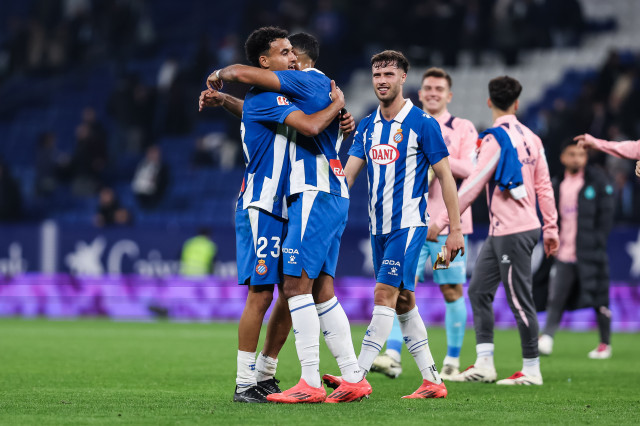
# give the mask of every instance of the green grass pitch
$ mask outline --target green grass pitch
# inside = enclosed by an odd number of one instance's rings
[[[258,425],[281,424],[360,424],[515,424],[636,424],[640,422],[640,339],[635,334],[614,334],[613,339],[614,357],[609,360],[589,360],[586,355],[597,343],[596,333],[559,332],[556,337],[555,354],[541,360],[545,384],[540,387],[499,387],[494,384],[448,383],[449,396],[442,400],[403,400],[399,398],[417,389],[421,381],[411,356],[405,351],[403,355],[404,374],[394,381],[372,372],[368,377],[374,389],[371,398],[358,403],[302,405],[240,404],[231,402],[236,368],[237,325],[214,323],[130,323],[101,320],[61,321],[2,319],[0,323],[0,425],[95,424],[237,424]],[[496,364],[499,379],[510,375],[521,367],[519,339],[516,330],[496,331]],[[285,389],[298,381],[300,369],[291,337],[281,353],[277,376]],[[444,330],[432,327],[429,331],[432,352],[439,365],[445,351]],[[321,342],[321,372],[337,374],[338,369],[325,344]],[[462,355],[463,367],[475,360],[473,331],[468,329]],[[353,326],[353,335],[357,353],[364,326]]]

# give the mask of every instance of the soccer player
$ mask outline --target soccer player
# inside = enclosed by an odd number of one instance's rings
[[[490,80],[488,105],[492,112],[494,127],[482,133],[477,163],[472,173],[463,183],[458,192],[461,212],[465,211],[480,193],[485,185],[490,209],[490,224],[489,235],[480,252],[468,290],[475,323],[477,359],[473,365],[457,375],[451,377],[451,381],[469,381],[494,382],[497,377],[493,359],[494,347],[493,338],[494,318],[492,303],[500,281],[504,283],[509,304],[517,322],[522,346],[523,368],[508,378],[497,382],[501,385],[542,385],[537,341],[538,325],[532,292],[531,255],[540,235],[540,224],[536,208],[536,196],[545,223],[542,227],[545,253],[549,256],[555,254],[558,248],[557,213],[546,160],[541,139],[519,122],[515,115],[519,105],[518,98],[523,86],[508,75]],[[435,242],[439,233],[446,225],[447,217],[443,212],[438,215],[428,232],[428,239]]]
[[[358,360],[362,377],[366,375],[388,336],[397,312],[405,343],[416,362],[423,378],[422,385],[413,393],[404,398],[446,398],[447,390],[439,375],[429,348],[426,328],[415,304],[415,274],[419,252],[425,240],[428,222],[426,211],[428,169],[431,165],[442,186],[444,201],[450,215],[451,227],[446,243],[447,266],[461,249],[464,254],[464,241],[461,231],[455,182],[448,163],[448,152],[437,121],[405,99],[402,90],[410,64],[402,53],[395,51],[384,51],[371,58],[373,89],[380,102],[378,109],[361,121],[357,129],[345,170],[350,187],[359,173],[366,165],[369,185],[369,203],[371,240],[376,277],[373,316],[365,334]],[[324,375],[325,383],[334,386],[344,382],[338,377]]]
[[[287,237],[283,245],[285,282],[284,291],[291,311],[297,348],[302,367],[302,377],[297,385],[282,393],[272,394],[267,397],[269,401],[288,403],[334,402],[347,402],[367,396],[372,392],[368,382],[361,376],[353,347],[348,320],[332,289],[341,236],[346,224],[348,209],[348,189],[338,154],[342,138],[336,124],[313,138],[297,136],[289,149],[291,168],[287,193],[289,219]],[[325,96],[331,80],[313,67],[319,54],[318,42],[313,36],[302,33],[290,37],[301,71],[267,72],[240,65],[232,65],[212,74],[207,81],[214,86],[217,81],[240,81],[285,94],[305,112],[311,113],[324,107],[331,100]],[[321,330],[338,363],[344,380],[344,387],[349,386],[350,393],[338,388],[327,398],[319,376],[319,335]],[[352,381],[358,376],[357,384]]]
[[[478,134],[473,124],[468,120],[453,116],[448,110],[447,106],[452,100],[452,79],[443,69],[434,67],[428,69],[423,75],[421,88],[418,93],[422,104],[422,109],[438,121],[444,140],[449,152],[449,162],[454,179],[463,179],[469,176],[474,165],[476,145]],[[439,285],[446,303],[445,323],[447,339],[447,354],[444,360],[441,376],[446,381],[453,375],[459,373],[459,356],[464,337],[467,313],[463,292],[463,284],[466,280],[466,268],[467,256],[458,256],[451,263],[448,269],[435,270],[433,274],[435,282]],[[385,354],[376,358],[371,371],[380,371],[394,378],[401,372],[400,357],[400,350],[402,343],[402,334],[395,320],[392,332],[387,342],[387,350]],[[424,265],[430,256],[433,263],[441,247],[445,242],[448,232],[445,227],[438,238],[438,242],[425,241],[420,252],[416,277],[416,281],[424,281]],[[438,180],[434,179],[430,185],[427,206],[427,212],[431,218],[445,209],[442,194],[442,190]],[[461,216],[462,231],[467,245],[467,235],[473,232],[471,209],[467,209]]]
[[[243,102],[231,97],[219,97],[220,104],[242,118],[242,135],[246,169],[237,205],[236,218],[236,237],[239,284],[249,284],[249,294],[239,325],[238,369],[234,401],[245,402],[267,402],[265,394],[279,391],[274,378],[267,386],[257,387],[254,369],[262,368],[266,372],[275,371],[277,360],[271,356],[278,353],[261,353],[256,364],[255,352],[264,315],[272,301],[274,285],[282,283],[282,265],[281,248],[285,234],[285,220],[288,214],[285,199],[287,180],[290,165],[288,153],[290,140],[295,139],[295,132],[309,136],[316,136],[335,120],[344,105],[344,97],[332,81],[326,88],[325,99],[332,98],[323,105],[323,109],[308,115],[292,104],[286,96],[252,87]],[[294,69],[296,58],[285,31],[274,27],[264,27],[253,32],[247,40],[245,47],[248,60],[256,67],[274,71]],[[286,302],[280,297],[275,306],[269,323],[265,345],[280,348],[284,342],[291,326]],[[280,294],[284,294],[280,285]]]
[[[539,352],[544,355],[550,355],[553,349],[554,335],[559,326],[564,310],[591,306],[595,308],[601,344],[587,355],[593,359],[606,359],[611,357],[611,312],[609,308],[609,264],[607,252],[607,240],[613,223],[614,213],[613,189],[606,175],[597,168],[587,165],[587,152],[579,146],[577,141],[570,139],[563,144],[560,160],[566,169],[563,178],[552,181],[558,207],[560,230],[560,246],[554,263],[555,273],[550,276],[546,324],[538,343]],[[571,300],[573,295],[577,295],[577,300]],[[578,290],[573,292],[576,285]]]

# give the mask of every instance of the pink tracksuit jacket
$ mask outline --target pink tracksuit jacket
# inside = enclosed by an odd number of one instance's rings
[[[486,185],[487,191],[487,198],[490,214],[490,236],[501,236],[519,233],[539,228],[541,225],[537,215],[536,197],[543,217],[543,237],[558,237],[557,212],[546,159],[542,142],[532,131],[518,121],[515,115],[506,115],[498,118],[492,126],[504,128],[517,150],[519,159],[523,165],[522,174],[527,196],[515,201],[510,195],[508,190],[503,191],[492,181],[500,156],[500,146],[492,135],[488,135],[482,139],[479,149],[477,164],[469,177],[465,179],[458,192],[460,212],[465,212]],[[444,211],[438,214],[435,224],[440,227],[448,226],[448,213]]]
[[[449,151],[449,161],[451,170],[455,179],[463,179],[468,177],[473,169],[476,155],[476,146],[478,138],[478,134],[473,124],[468,120],[452,116],[449,112],[446,112],[436,119],[440,125],[443,138]],[[436,177],[429,188],[429,192],[427,206],[427,212],[430,217],[437,217],[441,211],[446,211],[446,207],[444,203],[441,186],[439,181]],[[466,235],[473,232],[472,218],[471,209],[467,209],[461,216],[462,233]],[[441,230],[441,235],[448,235],[448,226]]]

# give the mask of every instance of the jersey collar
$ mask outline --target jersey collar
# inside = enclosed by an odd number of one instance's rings
[[[392,120],[401,123],[402,123],[409,113],[413,107],[412,101],[408,98],[407,98],[404,106],[399,112]],[[376,116],[374,122],[374,123],[382,121],[380,110],[380,105],[376,112]]]
[[[309,68],[307,68],[300,71],[307,72],[308,72],[312,71],[317,72],[323,75],[324,75],[324,73],[317,69],[312,67]]]

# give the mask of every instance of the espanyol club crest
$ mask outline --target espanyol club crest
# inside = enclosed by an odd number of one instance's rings
[[[258,262],[258,264],[255,269],[256,273],[261,276],[266,274],[268,270],[265,260],[261,259]]]
[[[400,143],[403,141],[403,137],[402,130],[403,129],[399,128],[393,137],[394,142],[399,143]]]
[[[391,145],[385,144],[379,144],[371,147],[369,151],[369,156],[371,160],[375,163],[379,165],[386,165],[390,164],[394,162],[398,159],[399,155],[398,149]]]

